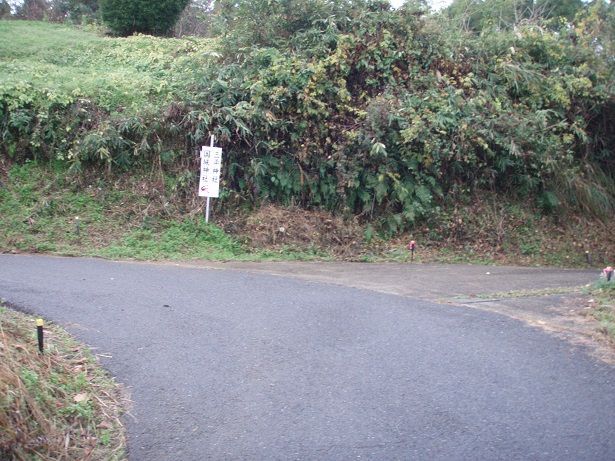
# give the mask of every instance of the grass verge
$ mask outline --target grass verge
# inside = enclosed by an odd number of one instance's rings
[[[157,260],[166,259],[247,260],[299,260],[322,259],[328,257],[324,251],[315,249],[297,249],[290,246],[260,249],[251,248],[239,239],[231,236],[214,224],[206,224],[197,204],[186,204],[152,185],[150,181],[133,176],[125,178],[125,182],[102,177],[80,184],[68,173],[63,165],[40,166],[35,161],[10,167],[4,182],[0,182],[0,227],[4,230],[0,235],[0,251],[95,256],[117,259]]]
[[[599,331],[608,339],[611,344],[615,345],[615,280],[608,282],[605,280],[601,280],[588,290],[593,299],[591,312],[593,316],[600,324]]]
[[[567,295],[577,293],[581,293],[584,287],[585,286],[577,286],[575,287],[555,287],[542,289],[520,290],[513,290],[504,292],[486,293],[481,293],[475,296],[480,299],[509,299],[531,297],[553,296],[558,295]]]
[[[532,265],[570,267],[604,267],[615,250],[615,239],[608,230],[613,224],[573,219],[558,224],[557,217],[542,217],[513,204],[495,204],[487,200],[479,201],[468,207],[462,226],[446,211],[434,223],[416,228],[411,234],[390,238],[376,235],[366,238],[365,224],[320,210],[307,210],[270,204],[248,212],[228,197],[214,200],[212,223],[205,224],[202,210],[203,200],[176,187],[176,178],[140,171],[122,175],[110,175],[100,171],[79,175],[70,172],[63,162],[4,164],[0,160],[0,251],[146,260],[233,260],[256,261],[285,260],[327,260],[332,259],[369,262],[411,262],[406,245],[410,239],[417,240],[416,263],[456,263]],[[458,223],[455,228],[450,228],[450,221]]]
[[[32,317],[0,305],[0,459],[5,460],[121,460],[126,459],[124,429],[120,420],[123,404],[121,393],[117,384],[101,369],[88,349],[74,340],[63,330],[55,325],[46,325],[45,330],[45,355],[38,354],[35,322]]]

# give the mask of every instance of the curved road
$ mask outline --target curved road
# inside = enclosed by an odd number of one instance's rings
[[[492,313],[374,292],[264,274],[196,268],[111,262],[102,260],[0,255],[0,297],[62,324],[102,355],[103,366],[130,388],[135,419],[127,418],[130,460],[275,459],[341,459],[606,460],[615,459],[615,368],[592,360],[586,352],[514,320]]]

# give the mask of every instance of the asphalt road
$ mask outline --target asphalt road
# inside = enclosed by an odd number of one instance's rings
[[[132,391],[134,419],[127,418],[130,460],[338,459],[607,460],[615,459],[615,368],[590,358],[585,351],[504,316],[457,306],[445,306],[410,298],[265,274],[160,265],[117,263],[102,260],[0,255],[0,297],[62,324],[102,355],[102,364]]]

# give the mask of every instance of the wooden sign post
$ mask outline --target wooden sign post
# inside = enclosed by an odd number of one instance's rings
[[[203,146],[201,149],[201,163],[199,187],[198,195],[206,198],[205,218],[207,223],[209,220],[210,200],[211,196],[215,198],[219,197],[219,186],[221,171],[222,149],[214,146],[214,135],[211,135],[211,139],[210,146]]]

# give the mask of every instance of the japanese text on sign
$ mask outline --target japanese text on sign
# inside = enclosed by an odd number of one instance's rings
[[[199,196],[208,197],[219,197],[219,186],[221,171],[222,148],[203,146],[201,150],[201,165],[199,187]]]

